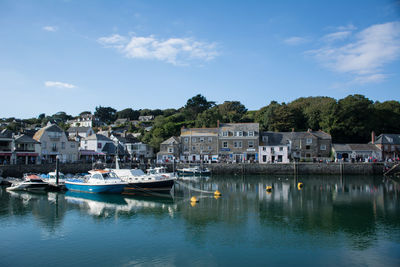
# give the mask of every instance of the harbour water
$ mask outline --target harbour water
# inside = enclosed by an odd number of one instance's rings
[[[299,266],[400,266],[400,184],[388,178],[374,177],[305,176],[295,179],[291,176],[216,176],[211,178],[185,179],[176,184],[171,197],[153,196],[140,197],[117,195],[103,195],[68,192],[36,194],[24,192],[7,192],[4,187],[0,189],[0,266],[202,266],[274,266],[278,265]],[[212,193],[218,189],[223,195],[217,199]],[[199,203],[190,203],[191,196],[197,196]],[[273,187],[271,193],[264,190],[269,184]],[[304,188],[298,188],[298,182],[303,182]]]

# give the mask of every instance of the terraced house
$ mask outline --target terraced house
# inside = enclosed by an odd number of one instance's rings
[[[222,162],[254,162],[258,161],[259,145],[259,123],[225,123],[218,125],[218,138],[219,160]]]
[[[185,161],[196,162],[203,161],[207,162],[212,161],[217,161],[218,157],[218,128],[182,128],[180,137],[181,141],[182,152],[180,160]]]

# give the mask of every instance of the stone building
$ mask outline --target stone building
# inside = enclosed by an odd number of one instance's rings
[[[10,164],[12,155],[12,149],[13,143],[12,132],[8,130],[5,129],[0,132],[0,164]]]
[[[47,126],[42,128],[39,131],[38,130],[32,138],[41,143],[41,161],[55,162],[57,156],[59,156],[61,162],[74,162],[78,160],[78,155],[79,143],[74,140],[69,140],[66,134],[58,125],[54,124],[48,124]]]
[[[333,144],[332,147],[333,156],[336,161],[340,161],[349,162],[351,161],[356,162],[375,161],[373,160],[382,161],[382,156],[381,149],[377,145],[373,144]]]
[[[218,128],[187,128],[189,129],[182,128],[180,137],[181,143],[182,153],[180,159],[181,161],[192,162],[198,162],[202,161],[207,162],[212,161],[216,161],[218,157]]]
[[[382,156],[382,160],[388,161],[389,159],[393,160],[399,158],[400,154],[400,134],[382,134],[378,136],[375,141],[375,134],[373,131],[372,136],[372,138],[371,143],[374,144],[381,149]]]
[[[180,138],[174,136],[164,141],[160,144],[160,150],[157,154],[157,162],[164,162],[171,161],[174,159],[179,159],[181,151],[180,146],[181,148],[181,145]]]
[[[291,158],[297,160],[326,160],[330,159],[331,148],[332,144],[332,139],[330,135],[320,130],[318,131],[313,131],[310,129],[305,132],[295,132],[293,131],[288,134],[291,146],[290,145]]]
[[[218,148],[219,160],[222,162],[254,162],[258,161],[259,145],[259,123],[225,123],[218,125]]]

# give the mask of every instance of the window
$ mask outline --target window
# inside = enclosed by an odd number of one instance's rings
[[[87,144],[87,140],[86,141],[85,139],[84,144]]]
[[[263,151],[266,151],[266,147],[263,147]]]
[[[279,147],[279,151],[283,151],[283,147]]]
[[[192,142],[197,142],[197,140],[194,136],[192,139]]]
[[[193,145],[192,150],[196,150],[196,147],[194,146]]]
[[[212,150],[212,147],[210,146],[208,146],[208,150]]]
[[[102,143],[98,143],[97,146],[98,149],[101,149],[102,147]]]
[[[228,143],[229,142],[225,141],[223,143],[223,148],[228,148]]]
[[[184,142],[187,143],[188,143],[189,139],[190,138],[185,137],[187,138],[184,138]]]
[[[241,148],[242,146],[242,141],[235,141],[234,143],[234,147],[237,148]]]
[[[71,142],[70,145],[71,148],[75,148],[75,143],[73,142]]]
[[[228,136],[228,132],[227,131],[223,131],[225,132],[222,132],[222,136],[227,137]]]
[[[243,136],[243,132],[241,131],[236,131],[235,134],[235,136]]]
[[[188,147],[186,146],[184,146],[184,151],[188,151]]]
[[[53,151],[57,151],[57,144],[55,143],[52,144],[52,149]]]
[[[248,134],[248,136],[254,136],[254,131],[249,131]]]
[[[249,141],[248,144],[249,149],[250,148],[254,148],[254,141]]]
[[[64,149],[65,149],[65,142],[62,142],[61,144],[61,148]]]
[[[208,137],[208,142],[212,142],[212,137]]]
[[[306,140],[306,144],[312,144],[312,139],[311,138],[307,138]]]
[[[274,147],[271,147],[271,153],[273,154],[275,152]]]
[[[310,150],[310,146],[308,144],[306,147],[306,150]]]
[[[168,153],[173,153],[173,148],[169,147],[168,149]]]
[[[266,155],[263,155],[263,162],[266,162],[267,160],[267,159]]]
[[[204,138],[202,137],[200,138],[199,139],[200,142],[204,142]]]
[[[321,144],[320,149],[321,150],[326,150],[326,145],[325,144]]]

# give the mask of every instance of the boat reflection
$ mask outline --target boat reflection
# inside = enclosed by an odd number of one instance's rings
[[[114,195],[88,194],[77,192],[68,191],[65,195],[66,201],[74,208],[93,216],[104,217],[108,217],[131,216],[138,213],[168,213],[172,215],[176,212],[176,206],[171,195],[159,196],[152,197],[146,196],[136,196]]]

